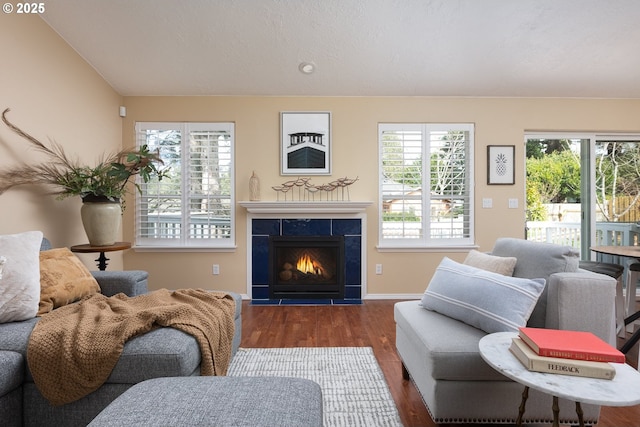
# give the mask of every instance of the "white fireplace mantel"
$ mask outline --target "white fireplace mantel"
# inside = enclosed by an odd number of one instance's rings
[[[239,201],[240,206],[246,208],[247,212],[254,214],[325,214],[329,213],[338,214],[355,214],[364,212],[374,202],[366,201]]]

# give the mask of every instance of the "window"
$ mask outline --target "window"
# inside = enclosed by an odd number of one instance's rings
[[[169,171],[168,178],[151,181],[145,184],[139,181],[141,192],[137,197],[136,224],[136,246],[146,247],[197,248],[233,248],[235,244],[234,219],[234,184],[233,180],[234,150],[234,123],[136,123],[137,145],[148,144],[151,150],[159,150],[160,155]]]
[[[379,124],[380,176],[380,218],[379,247],[408,247],[412,248],[468,245],[473,244],[473,146],[474,124]]]

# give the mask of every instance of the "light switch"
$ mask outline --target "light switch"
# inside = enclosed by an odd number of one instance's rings
[[[483,198],[482,201],[482,207],[485,208],[492,208],[492,198]]]
[[[518,199],[516,198],[510,198],[508,201],[508,207],[511,209],[517,209],[518,207]]]

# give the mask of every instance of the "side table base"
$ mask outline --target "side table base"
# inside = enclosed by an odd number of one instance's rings
[[[99,270],[103,271],[106,270],[108,264],[109,258],[106,257],[105,252],[100,252],[99,258],[95,260],[99,269]]]
[[[555,427],[559,427],[559,405],[558,398],[557,396],[553,396],[552,410],[553,414],[553,422],[552,426]]]
[[[576,414],[578,415],[579,425],[580,427],[584,427],[583,411],[582,410],[580,402],[576,402]]]
[[[523,391],[522,394],[522,399],[519,407],[519,411],[518,416],[516,422],[516,426],[521,427],[522,425],[522,421],[526,406],[526,402],[528,398],[529,387],[525,386]]]
[[[71,246],[70,249],[72,252],[83,253],[99,253],[99,257],[94,261],[97,263],[98,269],[102,271],[106,270],[108,264],[109,258],[107,258],[105,254],[106,252],[127,250],[131,248],[131,242],[115,242],[114,244],[105,246],[93,246],[90,244],[83,244]]]
[[[522,393],[522,397],[516,422],[516,426],[520,427],[522,426],[522,422],[526,407],[526,402],[528,398],[529,388],[528,386],[525,386]],[[559,400],[557,396],[553,396],[552,410],[553,414],[553,422],[552,427],[559,427]],[[576,402],[575,405],[579,423],[579,427],[584,427],[583,410],[582,410],[580,402]]]

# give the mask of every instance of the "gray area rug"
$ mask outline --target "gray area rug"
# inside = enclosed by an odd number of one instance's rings
[[[324,420],[324,427],[358,426],[369,427],[386,426],[391,427],[402,426],[398,412],[383,374],[371,347],[329,347],[325,348],[305,347],[296,348],[240,348],[234,357],[228,371],[228,376],[280,376],[306,378],[316,382],[322,387]]]

